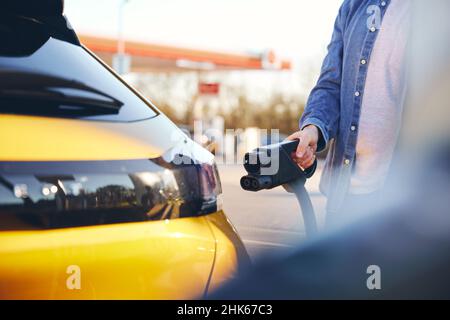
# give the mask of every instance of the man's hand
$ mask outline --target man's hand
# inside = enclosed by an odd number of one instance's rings
[[[294,140],[298,139],[299,143],[298,147],[295,153],[292,153],[292,158],[301,168],[306,169],[313,165],[316,158],[316,154],[319,137],[319,132],[317,127],[313,125],[309,125],[300,131],[296,132],[287,138],[287,140]]]

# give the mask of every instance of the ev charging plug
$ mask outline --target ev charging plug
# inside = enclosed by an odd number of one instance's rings
[[[292,141],[286,141],[276,144],[260,147],[246,154],[244,158],[244,167],[248,174],[242,177],[240,181],[241,186],[244,190],[249,191],[256,192],[267,189],[272,189],[279,186],[283,186],[289,193],[294,193],[299,203],[305,225],[305,230],[308,237],[315,235],[317,232],[317,226],[314,209],[311,200],[305,187],[305,181],[313,175],[317,167],[317,161],[309,168],[303,170],[291,159],[291,154],[296,151],[299,141],[295,140]]]

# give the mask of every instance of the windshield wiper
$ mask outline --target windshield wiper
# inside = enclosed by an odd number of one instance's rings
[[[89,86],[81,82],[58,77],[50,75],[27,72],[3,70],[0,74],[0,111],[11,111],[22,112],[37,114],[58,113],[85,116],[103,114],[117,114],[123,105],[123,103],[110,95]]]

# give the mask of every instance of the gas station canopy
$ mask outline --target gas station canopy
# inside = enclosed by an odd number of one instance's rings
[[[235,70],[291,70],[291,62],[284,60],[278,60],[272,50],[260,55],[244,54],[237,54],[177,47],[130,41],[125,41],[125,54],[130,57],[132,61],[130,67],[132,72],[179,72],[193,70],[200,71]],[[80,40],[85,46],[96,54],[107,63],[113,65],[113,58],[117,53],[117,41],[116,39],[93,36],[81,35]]]

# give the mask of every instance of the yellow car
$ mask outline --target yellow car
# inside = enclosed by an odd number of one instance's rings
[[[127,84],[100,60],[80,44],[75,33],[62,14],[62,5],[50,6],[43,12],[28,10],[10,0],[8,10],[0,10],[0,188],[0,299],[181,299],[203,297],[235,275],[249,260],[241,241],[220,207],[221,184],[213,156],[190,139],[153,105]]]

